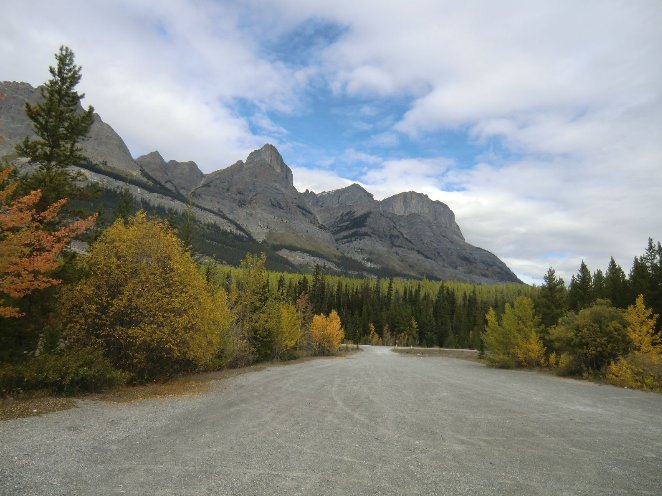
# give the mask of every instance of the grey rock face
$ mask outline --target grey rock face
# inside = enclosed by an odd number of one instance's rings
[[[32,123],[27,116],[25,112],[25,100],[33,102],[39,97],[37,90],[27,83],[5,81],[0,83],[0,93],[4,96],[0,98],[0,135],[3,139],[0,142],[0,157],[11,157],[15,156],[14,146],[26,136],[34,136],[32,129]]]
[[[397,194],[382,201],[380,205],[382,211],[389,212],[401,216],[418,215],[423,217],[435,225],[442,226],[451,234],[463,240],[464,238],[459,227],[455,221],[455,216],[451,209],[445,204],[441,202],[431,200],[427,195],[411,191]]]
[[[118,180],[103,174],[96,172],[74,167],[73,169],[81,173],[88,184],[96,184],[107,190],[113,190],[117,192],[127,189],[136,201],[148,203],[154,206],[180,213],[190,208],[186,203],[161,194],[146,191],[144,188]],[[192,213],[199,221],[216,225],[224,231],[240,236],[244,236],[244,233],[233,224],[224,218],[194,206],[192,206]]]
[[[186,162],[179,162],[172,160],[166,162],[157,150],[136,159],[138,165],[147,175],[168,188],[186,197],[197,187],[201,184],[204,175],[200,170],[195,162],[190,161]]]
[[[369,267],[380,267],[408,276],[459,280],[475,282],[518,282],[516,276],[493,254],[466,243],[450,209],[444,204],[417,193],[403,193],[379,202],[373,200],[346,205],[335,203],[329,208],[321,202],[315,203],[317,213],[334,236],[339,251],[344,255],[360,262]],[[334,192],[319,195],[334,198]]]
[[[214,172],[206,176],[199,187],[192,191],[193,201],[211,210],[223,212],[247,230],[257,241],[265,241],[275,245],[321,254],[328,257],[334,257],[338,255],[332,235],[322,227],[302,195],[294,188],[291,169],[285,164],[277,150],[271,145],[266,145],[249,155],[245,162],[239,161],[225,169]]]
[[[359,206],[372,206],[375,202],[372,194],[359,185],[355,183],[344,188],[322,193],[316,196],[315,203],[318,209],[322,209],[338,207]]]
[[[293,188],[293,177],[291,169],[285,164],[282,157],[276,148],[270,144],[265,144],[263,147],[250,153],[245,164],[247,168],[255,168],[257,172],[266,165],[272,169],[276,174],[282,186]]]
[[[139,167],[137,166],[130,153],[127,146],[117,133],[107,124],[103,122],[98,114],[95,114],[95,120],[86,139],[81,142],[83,150],[83,154],[91,161],[134,176],[140,175]]]

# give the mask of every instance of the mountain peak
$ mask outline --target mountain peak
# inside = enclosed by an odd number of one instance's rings
[[[154,151],[148,153],[137,158],[136,160],[140,160],[144,161],[146,160],[153,161],[157,161],[161,163],[165,164],[165,160],[158,150],[154,150]]]
[[[270,144],[265,144],[263,147],[250,153],[246,159],[245,166],[249,167],[253,166],[266,165],[275,171],[289,186],[293,186],[293,177],[291,169],[285,163],[281,155],[274,145]]]
[[[250,153],[246,160],[247,164],[259,161],[265,162],[278,172],[281,172],[284,167],[287,167],[281,155],[275,146],[271,144],[266,144],[260,148]]]
[[[374,201],[373,195],[366,190],[361,185],[354,183],[346,187],[322,193],[318,195],[317,200],[319,205],[324,207],[365,205],[373,203]]]

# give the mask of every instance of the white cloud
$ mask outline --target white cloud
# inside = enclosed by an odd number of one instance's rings
[[[340,177],[333,171],[326,169],[292,166],[294,181],[294,185],[298,191],[310,190],[318,193],[320,192],[333,190],[343,188],[350,185],[354,182],[345,178]]]
[[[308,70],[290,70],[281,62],[268,60],[261,54],[259,44],[237,24],[241,21],[236,5],[207,1],[191,2],[176,0],[158,3],[158,7],[147,1],[96,2],[70,1],[65,4],[41,1],[27,3],[13,0],[3,7],[3,34],[0,38],[0,57],[5,68],[3,77],[40,84],[48,78],[47,66],[53,63],[52,55],[60,44],[67,44],[73,49],[84,71],[80,89],[86,93],[85,103],[91,103],[102,116],[124,139],[132,152],[137,155],[158,148],[167,159],[194,160],[205,170],[210,171],[232,163],[269,139],[251,132],[245,115],[232,109],[239,98],[260,109],[288,112],[298,104],[297,91],[313,73]],[[263,119],[260,124],[265,133],[274,133],[276,128],[265,128]]]
[[[367,164],[380,164],[384,161],[382,158],[376,155],[363,152],[357,150],[353,148],[350,148],[343,153],[343,160],[353,163],[357,162]]]
[[[361,180],[377,198],[381,199],[403,191],[417,191],[425,193],[440,190],[441,178],[452,164],[452,160],[442,157],[436,158],[411,158],[388,160],[384,161],[380,167],[372,169],[362,176]]]
[[[272,120],[264,114],[257,114],[251,117],[252,123],[257,126],[265,132],[274,135],[282,136],[288,134],[287,130],[281,126],[278,125]]]

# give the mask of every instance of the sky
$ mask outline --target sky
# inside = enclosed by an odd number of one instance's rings
[[[167,160],[194,160],[205,173],[226,167],[267,142],[276,145],[293,172],[296,189],[322,192],[358,182],[380,199],[402,191],[419,191],[450,206],[468,242],[494,252],[525,282],[539,283],[550,266],[568,282],[584,259],[591,270],[605,269],[612,255],[627,273],[634,257],[643,253],[649,237],[662,242],[662,2],[658,0],[521,0],[480,1],[406,0],[189,0],[42,1],[4,0],[0,24],[0,79],[44,83],[59,45],[72,47],[83,74],[79,88],[86,100],[120,134],[135,157],[158,149]]]

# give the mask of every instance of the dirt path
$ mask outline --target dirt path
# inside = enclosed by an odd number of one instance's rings
[[[83,400],[76,409],[36,417],[0,422],[0,495],[175,494],[403,494],[487,494],[556,495],[659,494],[662,490],[662,396],[527,372],[493,370],[473,362],[449,358],[397,355],[384,348],[369,347],[347,358],[322,359],[240,375],[213,383],[209,391],[197,396],[141,401],[119,404]]]

